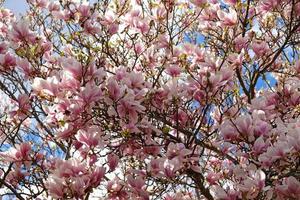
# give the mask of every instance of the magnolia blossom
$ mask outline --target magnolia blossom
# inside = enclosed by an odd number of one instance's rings
[[[27,21],[20,21],[17,23],[13,24],[12,28],[13,28],[12,32],[11,33],[11,39],[16,42],[27,42],[34,43],[36,38],[36,37],[33,32],[29,29],[29,22]]]
[[[262,41],[255,41],[252,45],[253,50],[257,56],[262,56],[266,54],[269,48],[266,42]]]
[[[276,188],[277,192],[278,192],[281,199],[285,196],[296,199],[300,197],[300,183],[295,177],[291,176],[289,176],[283,181],[282,185],[278,185]]]
[[[238,37],[234,39],[235,47],[235,48],[238,52],[242,50],[242,49],[247,47],[247,43],[249,39],[248,37],[242,37],[240,34]]]
[[[51,195],[57,198],[62,198],[66,196],[73,198],[81,198],[85,194],[85,190],[98,186],[105,173],[105,168],[97,167],[93,169],[88,169],[84,163],[79,163],[75,160],[64,161],[60,160],[55,161],[56,168],[53,173],[49,178],[46,183],[47,187],[51,193]]]
[[[236,24],[237,22],[237,14],[234,10],[230,9],[228,13],[225,12],[221,10],[218,10],[217,14],[219,19],[221,20],[223,25],[226,26],[232,26]]]
[[[8,70],[12,70],[16,65],[16,61],[15,57],[11,54],[9,53],[5,53],[7,54],[0,54],[0,70],[3,71]]]
[[[118,22],[116,20],[116,15],[115,17],[114,13],[107,13],[103,18],[101,22],[100,23],[108,27],[107,29],[109,33],[110,34],[112,35],[118,32],[119,26]]]
[[[109,154],[107,158],[108,159],[108,163],[110,171],[114,171],[115,170],[117,166],[119,161],[119,157],[115,154],[111,153],[113,154]]]
[[[205,5],[206,2],[207,4],[207,0],[191,0],[191,4],[192,3],[195,5],[200,7],[201,6]]]
[[[58,81],[56,77],[50,77],[52,78],[47,78],[47,80],[45,80],[41,78],[35,78],[34,83],[33,81],[32,88],[37,92],[46,95],[51,95],[53,96],[57,94],[59,89],[58,85]]]

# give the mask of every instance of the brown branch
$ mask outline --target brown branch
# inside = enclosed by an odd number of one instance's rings
[[[195,183],[197,188],[200,190],[201,194],[207,198],[209,200],[214,200],[214,199],[209,190],[209,189],[204,186],[204,176],[200,173],[198,173],[190,169],[187,171],[187,175],[189,175],[193,179]]]

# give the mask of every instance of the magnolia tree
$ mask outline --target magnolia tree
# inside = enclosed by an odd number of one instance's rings
[[[15,16],[5,8],[0,8],[0,87],[1,91],[0,126],[0,193],[4,198],[23,199],[110,199],[118,200],[133,199],[139,200],[156,199],[172,200],[205,199],[235,200],[240,199],[300,199],[300,63],[299,59],[300,29],[300,0],[190,0],[106,0],[90,1],[62,0],[58,1],[28,0],[28,10],[24,16]]]

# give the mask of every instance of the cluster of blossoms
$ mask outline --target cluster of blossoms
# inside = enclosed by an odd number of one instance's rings
[[[5,197],[11,196],[21,199],[105,199],[117,200],[134,199],[138,200],[159,199],[171,200],[206,199],[234,200],[243,199],[300,199],[300,48],[300,2],[296,0],[162,0],[79,1],[75,0],[48,1],[44,0],[27,0],[29,9],[23,17],[17,17],[6,8],[0,8],[0,192]]]

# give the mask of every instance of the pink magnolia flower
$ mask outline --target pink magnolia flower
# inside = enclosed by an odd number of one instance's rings
[[[30,31],[29,27],[29,23],[26,21],[18,21],[17,23],[13,24],[12,28],[13,28],[11,32],[11,37],[13,41],[18,42],[27,42],[34,43],[36,39],[36,37],[32,31]]]
[[[80,130],[79,129],[78,134],[76,137],[79,142],[85,145],[90,148],[96,147],[98,145],[101,138],[101,137],[98,132],[95,132],[91,130],[86,131],[82,130]]]
[[[130,186],[137,189],[140,189],[145,185],[145,181],[139,176],[138,175],[135,179],[132,175],[128,175],[130,176],[127,176],[127,180]]]
[[[291,105],[295,106],[299,105],[300,101],[300,93],[296,91],[294,91],[293,94],[292,93],[289,100]]]
[[[287,140],[289,145],[295,149],[296,151],[300,151],[300,138],[299,127],[295,127],[295,129],[294,130],[290,130],[287,136]]]
[[[289,153],[291,148],[288,144],[288,143],[284,141],[279,141],[281,142],[277,142],[273,147],[274,148],[269,148],[267,152],[268,153],[272,156],[272,160],[274,160],[282,158],[288,153]]]
[[[117,166],[119,161],[119,157],[115,154],[113,153],[111,153],[107,156],[108,164],[110,171],[114,171],[115,170]]]
[[[164,6],[160,6],[155,9],[155,14],[154,12],[155,16],[155,19],[159,21],[160,20],[165,18],[163,17],[165,17],[167,12]]]
[[[52,48],[53,47],[51,42],[47,41],[42,41],[40,42],[41,48],[41,50],[44,54],[45,52],[45,58],[47,55],[50,56],[50,53],[48,52],[51,52]]]
[[[44,95],[56,96],[58,94],[59,86],[58,87],[59,82],[57,78],[58,77],[49,77],[45,80],[41,78],[35,78],[33,83],[32,86],[33,90],[37,93],[41,93],[39,94]]]
[[[144,54],[145,60],[148,64],[148,66],[151,70],[152,69],[156,66],[157,60],[157,56],[154,48],[153,46],[145,50]]]
[[[123,82],[130,88],[135,89],[137,89],[135,88],[140,89],[144,88],[144,78],[142,73],[138,73],[132,72],[128,74],[127,73],[127,77],[126,75],[122,80],[122,82]]]
[[[237,0],[224,0],[224,2],[231,5],[235,5],[237,2]]]
[[[149,31],[150,27],[148,21],[137,18],[137,20],[136,18],[133,22],[133,26],[137,28],[137,30],[143,34],[145,34]]]
[[[298,16],[299,18],[300,14],[300,3],[298,3],[300,2],[296,3],[295,8],[295,12],[296,16]],[[299,30],[299,29],[298,28],[298,30]]]
[[[257,155],[261,153],[266,150],[267,144],[265,144],[265,143],[262,136],[260,136],[254,143],[253,148],[253,152]]]
[[[81,17],[86,18],[90,16],[91,14],[90,10],[90,6],[87,4],[80,4],[77,9],[81,16]]]
[[[152,159],[148,165],[148,171],[155,176],[159,175],[162,170],[163,162],[163,160],[161,159]]]
[[[76,129],[73,125],[69,123],[65,123],[60,129],[57,134],[56,137],[59,139],[66,139],[71,137],[72,136],[76,134]]]
[[[64,90],[75,91],[73,92],[80,90],[80,84],[81,86],[80,80],[77,79],[72,76],[72,74],[67,71],[63,71],[61,75],[60,88],[63,88]]]
[[[50,196],[58,198],[64,197],[68,196],[70,198],[72,197],[77,199],[81,199],[85,194],[85,190],[90,190],[95,187],[97,187],[104,176],[106,169],[102,167],[88,167],[85,162],[81,162],[75,159],[67,160],[63,160],[57,159],[52,167],[52,172],[49,177],[45,184],[48,190],[49,190]]]
[[[135,100],[133,94],[128,93],[125,97],[120,100],[120,104],[117,106],[117,110],[120,116],[120,117],[124,117],[128,116],[129,119],[132,123],[137,121],[138,117],[138,113],[142,113],[145,109],[145,107],[141,105],[140,104],[139,102]]]
[[[223,75],[221,76],[222,78],[221,82],[226,83],[230,82],[233,78],[234,74],[234,71],[230,69],[222,68],[220,71],[220,73]]]
[[[24,172],[22,172],[20,166],[16,166],[18,167],[12,169],[8,174],[6,178],[6,181],[10,183],[12,186],[17,187],[18,187],[19,182],[23,181],[26,176],[28,176],[28,173]]]
[[[82,199],[82,198],[85,194],[85,190],[87,189],[89,185],[89,181],[88,177],[84,177],[86,176],[82,177],[72,177],[70,178],[70,182],[69,187],[72,192],[72,196],[77,199]]]
[[[30,109],[30,103],[29,105],[30,101],[29,96],[26,94],[22,94],[18,96],[18,101],[19,109],[26,111]]]
[[[272,165],[271,164],[277,160],[282,158],[285,157],[288,152],[290,152],[291,148],[291,146],[285,141],[281,141],[277,142],[271,146],[268,147],[266,152],[260,155],[258,159],[262,164],[264,167],[268,167]]]
[[[138,43],[134,45],[134,50],[137,55],[140,55],[144,50],[143,44],[142,43]]]
[[[111,78],[108,81],[107,87],[109,95],[110,98],[115,101],[115,100],[119,99],[122,95],[123,92],[121,86],[119,85],[118,84],[115,79]]]
[[[130,174],[127,178],[127,181],[132,188],[131,188],[136,195],[141,199],[145,200],[149,200],[149,195],[147,191],[143,189],[145,184],[145,180],[140,176],[136,176],[135,178],[131,175]]]
[[[1,42],[0,45],[0,54],[5,54],[7,52],[8,46],[5,42]]]
[[[48,8],[49,12],[58,11],[60,10],[60,6],[58,2],[53,2],[52,0],[50,3],[49,1]]]
[[[273,161],[271,159],[269,155],[265,153],[264,153],[260,155],[258,159],[262,167],[266,168],[270,168],[268,167],[272,166]]]
[[[218,18],[217,11],[219,10],[219,6],[215,3],[213,3],[208,7],[206,7],[200,17],[204,22],[204,26],[200,26],[200,28],[205,30],[207,28],[211,28],[212,26],[211,20],[212,21]],[[212,0],[210,0],[211,3]]]
[[[149,30],[150,28],[149,23],[145,18],[141,18],[140,15],[141,12],[138,10],[133,10],[128,14],[126,15],[124,21],[130,25],[131,26],[135,28],[136,28],[137,31],[143,34],[146,34]]]
[[[119,29],[119,25],[117,21],[116,22],[116,18],[115,14],[111,13],[109,13],[105,15],[100,22],[103,25],[107,27],[108,33],[112,35],[117,33]]]
[[[14,116],[19,116],[17,117],[22,118],[24,119],[29,112],[30,106],[31,108],[30,103],[30,101],[28,95],[24,94],[20,94],[22,95],[19,95],[17,101],[18,105],[18,109],[16,111],[12,111],[11,114]]]
[[[107,190],[109,194],[109,198],[115,200],[128,199],[128,193],[125,189],[124,184],[118,179],[114,179],[113,181],[109,181],[107,185]]]
[[[173,115],[173,119],[174,123],[178,123],[177,122],[181,125],[183,126],[186,125],[187,121],[188,123],[189,117],[183,110],[179,110],[176,114]]]
[[[178,170],[182,167],[182,163],[176,158],[174,158],[170,160],[168,159],[166,159],[163,163],[163,171],[166,177],[173,178],[175,175],[177,170]]]
[[[227,121],[226,121],[221,125],[220,130],[220,132],[225,141],[233,141],[237,139],[239,135],[238,131],[231,125],[231,122]]]
[[[279,5],[280,1],[281,0],[266,0],[262,1],[262,3],[260,9],[263,11],[269,11],[274,8],[275,8]]]
[[[279,194],[281,194],[286,197],[284,198],[299,199],[300,197],[300,183],[295,177],[291,176],[287,177],[289,178],[284,179],[283,183],[280,185],[276,186],[276,190],[277,190]]]
[[[209,79],[209,86],[213,88],[215,89],[213,90],[217,90],[217,88],[225,84],[226,83],[222,81],[222,74],[218,73],[219,74],[215,73],[217,74],[214,73],[211,73]],[[205,80],[204,78],[203,80]]]
[[[72,58],[62,58],[60,62],[64,70],[72,75],[75,79],[80,80],[82,78],[83,74],[83,67],[76,59]]]
[[[48,4],[47,0],[29,0],[28,2],[38,7],[39,8],[45,8],[49,5]]]
[[[31,164],[31,160],[30,155],[32,148],[30,144],[25,142],[18,145],[16,145],[16,148],[12,148],[7,152],[0,152],[0,158],[4,158],[3,160],[4,164],[6,162],[10,162],[15,163],[16,166],[20,168],[23,163],[27,168],[29,168]]]
[[[85,78],[89,80],[96,79],[100,82],[102,82],[105,78],[106,80],[107,73],[106,75],[106,71],[102,68],[97,67],[95,61],[93,60],[85,67],[87,68],[85,72],[86,74],[85,73]]]
[[[242,115],[244,116],[240,116],[236,121],[236,125],[238,129],[238,131],[242,134],[246,136],[251,137],[253,133],[253,130],[252,119],[250,115]]]
[[[160,35],[157,37],[157,41],[156,44],[157,44],[156,48],[168,48],[169,46],[169,38],[165,35]]]
[[[217,182],[220,178],[221,180],[222,175],[219,173],[209,172],[206,177],[206,178],[210,185],[211,184],[212,185],[216,183],[216,180]]]
[[[198,7],[201,7],[207,3],[207,0],[191,0],[191,3]]]
[[[120,68],[116,70],[116,74],[114,78],[118,81],[120,81],[124,79],[128,74],[127,69],[124,67],[120,67]]]
[[[189,200],[193,199],[193,194],[190,192],[177,192],[173,195],[167,194],[164,198],[164,200]]]
[[[236,51],[240,52],[241,50],[247,47],[247,45],[249,38],[247,36],[243,37],[240,35],[238,37],[234,39],[234,42]]]
[[[21,69],[24,74],[26,79],[28,79],[32,73],[33,70],[31,66],[30,65],[30,64],[27,59],[18,58],[16,62],[18,68]]]
[[[177,65],[172,65],[168,67],[167,68],[166,70],[167,72],[170,76],[175,77],[179,76],[181,72],[181,68]]]
[[[161,147],[153,140],[149,137],[147,137],[146,142],[145,140],[146,145],[143,149],[143,151],[145,154],[152,155],[154,156],[159,154],[161,150]]]
[[[168,146],[167,152],[166,155],[169,159],[173,159],[175,157],[179,157],[177,158],[182,159],[186,156],[192,153],[191,150],[185,148],[184,144],[180,143],[175,143],[171,142]]]
[[[0,11],[0,19],[11,19],[9,18],[13,17],[13,15],[12,11],[8,9],[2,8]]]
[[[106,172],[106,168],[102,167],[96,167],[94,171],[91,173],[89,183],[92,187],[97,187],[100,183],[101,181],[104,177]]]
[[[74,177],[81,173],[86,173],[87,171],[87,170],[84,164],[82,163],[77,159],[63,160],[57,159],[55,162],[55,168],[54,173],[56,176],[65,178]]]
[[[0,21],[0,36],[2,37],[6,37],[8,34],[8,27]]]
[[[260,110],[264,112],[266,112],[270,110],[273,110],[278,101],[278,94],[274,93],[258,98],[254,98],[251,106],[253,110]],[[274,116],[270,116],[270,120],[272,117]]]
[[[17,149],[17,150],[15,154],[16,159],[21,160],[27,160],[29,159],[29,155],[31,151],[31,145],[28,143],[22,143]]]
[[[259,40],[252,42],[252,46],[253,50],[256,55],[256,56],[260,57],[266,55],[267,51],[268,53],[269,48],[268,44],[264,41],[257,41]]]
[[[3,69],[4,71],[8,70],[12,70],[16,65],[16,58],[11,54],[9,53],[5,53],[7,54],[0,54],[0,68],[1,72]]]
[[[228,13],[224,12],[225,11],[219,10],[217,12],[218,18],[221,20],[223,25],[226,26],[232,26],[236,25],[237,21],[238,23],[237,15],[236,11],[230,8]]]
[[[214,71],[220,66],[219,60],[217,58],[210,55],[204,57],[204,62],[200,64],[202,64],[204,68],[201,71],[201,72],[203,75],[207,75],[208,71],[209,73],[213,73],[216,74],[218,72]]]
[[[215,194],[215,198],[219,200],[237,200],[239,195],[238,191],[232,190],[226,191],[221,187],[218,185],[213,185],[212,187],[212,191],[213,190]]]
[[[246,178],[247,179],[243,180],[242,184],[239,185],[239,189],[243,192],[247,199],[255,199],[263,188],[265,184],[265,175],[263,171],[259,170],[258,170],[254,173],[252,172],[251,176]]]
[[[86,104],[93,104],[97,101],[102,97],[102,93],[101,89],[92,83],[90,81],[85,87],[81,88],[82,90],[79,94],[80,99]]]
[[[51,11],[51,13],[54,19],[63,20],[68,20],[71,16],[70,11],[66,9],[67,10],[55,10]]]
[[[192,62],[194,63],[192,64],[195,64],[199,62],[204,62],[205,60],[205,51],[203,49],[199,48],[195,48],[193,54],[194,52],[194,58]]]
[[[203,101],[205,98],[205,93],[201,90],[197,90],[199,91],[195,91],[194,95],[193,93],[193,98],[197,101],[202,104],[203,103],[205,102]]]
[[[241,69],[244,59],[244,54],[242,53],[238,54],[230,54],[228,57],[228,61],[233,67],[234,70],[236,68]]]
[[[63,192],[65,186],[63,184],[63,179],[56,177],[52,176],[51,175],[48,179],[46,186],[48,189],[51,196],[58,199],[61,198],[63,198],[64,194],[64,190]]]
[[[100,27],[95,23],[91,20],[86,20],[84,24],[84,28],[85,32],[92,35],[99,34],[101,31]]]
[[[110,24],[108,28],[108,33],[112,35],[116,34],[117,33],[118,33],[119,28],[119,24],[117,22],[113,22],[115,23]]]
[[[257,136],[266,136],[271,129],[271,127],[267,122],[260,120],[258,120],[254,122],[254,135]]]

